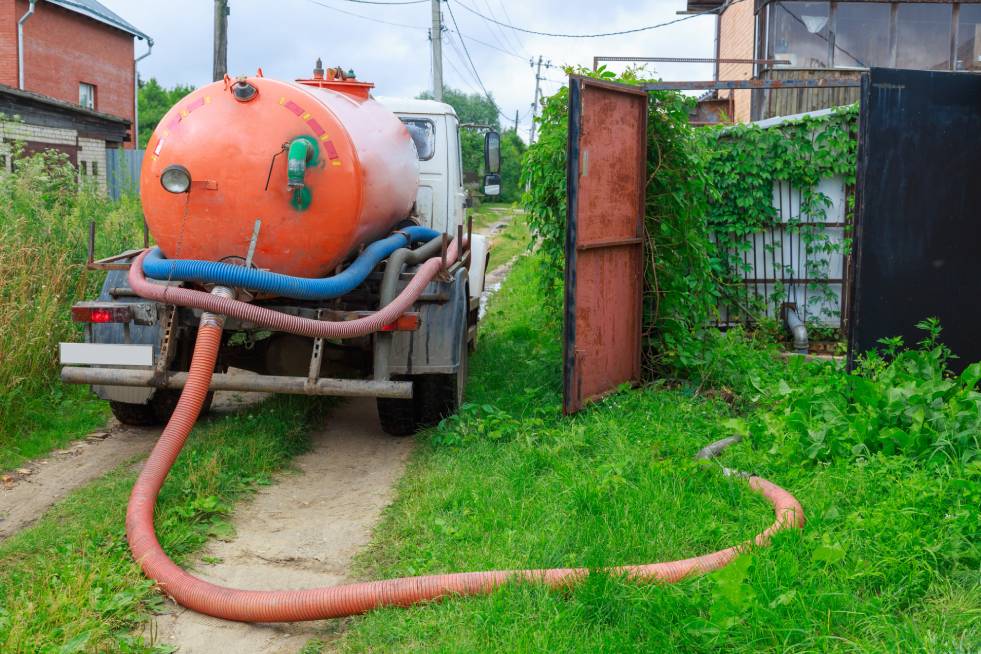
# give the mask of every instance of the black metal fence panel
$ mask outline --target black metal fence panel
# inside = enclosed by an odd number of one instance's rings
[[[977,182],[981,165],[981,76],[966,73],[873,69],[863,78],[860,132],[853,286],[849,325],[849,364],[860,354],[877,347],[879,339],[899,335],[911,344],[923,336],[914,325],[927,317],[938,317],[944,329],[942,339],[960,358],[953,363],[956,369],[981,359],[981,219],[981,183]]]

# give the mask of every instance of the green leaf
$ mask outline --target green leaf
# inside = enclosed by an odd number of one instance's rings
[[[821,562],[832,565],[842,560],[845,556],[845,550],[841,543],[837,541],[831,544],[825,539],[825,543],[816,548],[812,555],[812,561],[817,562]]]

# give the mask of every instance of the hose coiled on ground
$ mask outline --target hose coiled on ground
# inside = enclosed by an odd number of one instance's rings
[[[377,265],[393,252],[414,242],[428,241],[441,236],[440,232],[427,227],[411,226],[371,244],[342,272],[333,276],[319,279],[297,277],[224,263],[198,260],[166,259],[159,248],[153,248],[142,262],[142,269],[146,276],[158,280],[181,281],[224,285],[301,300],[317,300],[330,299],[342,296],[359,286]]]
[[[147,298],[207,310],[202,316],[187,381],[175,410],[135,483],[127,510],[126,529],[131,552],[147,576],[157,581],[163,591],[184,607],[219,618],[249,622],[268,622],[313,620],[348,616],[387,606],[408,606],[449,596],[485,594],[510,581],[524,579],[558,587],[568,586],[590,574],[589,568],[484,571],[432,575],[300,590],[272,591],[249,591],[226,588],[198,579],[174,564],[160,546],[154,531],[153,516],[157,497],[199,414],[210,384],[219,349],[225,314],[294,333],[315,336],[366,333],[379,328],[407,309],[442,266],[439,257],[427,261],[396,300],[369,318],[342,323],[312,321],[279,314],[233,300],[230,289],[219,287],[210,294],[153,284],[143,278],[141,266],[145,251],[130,268],[130,284],[136,293]],[[749,542],[697,557],[668,562],[614,567],[607,571],[639,580],[676,582],[691,575],[721,568],[751,545],[764,546],[777,530],[802,526],[804,519],[802,507],[791,494],[761,477],[748,476],[749,487],[763,495],[774,507],[776,522]],[[455,242],[447,251],[447,261],[456,260]]]

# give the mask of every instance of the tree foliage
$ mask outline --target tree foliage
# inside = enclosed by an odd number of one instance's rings
[[[144,148],[157,125],[163,117],[173,106],[195,88],[189,85],[178,85],[169,89],[162,86],[154,77],[146,81],[140,80],[138,100],[139,112],[139,147]]]

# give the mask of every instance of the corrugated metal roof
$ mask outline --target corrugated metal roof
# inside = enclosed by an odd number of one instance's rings
[[[47,0],[51,3],[111,26],[144,40],[153,41],[150,37],[95,0]]]

